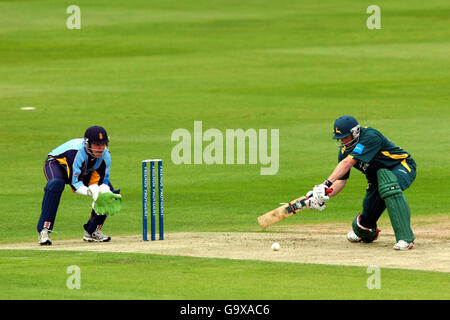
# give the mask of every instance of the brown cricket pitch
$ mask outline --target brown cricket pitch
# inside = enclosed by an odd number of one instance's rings
[[[127,236],[112,236],[112,241],[105,243],[86,243],[80,238],[69,240],[58,240],[57,236],[53,236],[53,246],[38,246],[37,241],[26,243],[5,244],[0,245],[0,249],[63,250],[83,251],[140,253],[198,257],[255,260],[278,262],[308,263],[367,267],[373,265],[383,268],[396,268],[420,270],[450,272],[450,218],[446,217],[412,219],[412,226],[416,236],[416,245],[413,250],[405,251],[397,251],[392,248],[395,243],[395,239],[392,228],[387,218],[380,219],[381,234],[379,239],[370,244],[362,243],[351,243],[346,240],[346,234],[351,228],[350,223],[289,225],[280,224],[262,232],[257,226],[252,232],[186,232],[166,233],[166,240],[142,242],[142,236],[137,235]],[[275,242],[280,243],[281,248],[275,255],[270,246]]]

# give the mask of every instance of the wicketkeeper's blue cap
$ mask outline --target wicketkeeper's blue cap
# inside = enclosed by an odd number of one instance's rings
[[[89,143],[89,144],[94,143],[103,143],[108,144],[109,140],[109,138],[106,131],[103,127],[99,126],[92,126],[87,129],[84,136],[85,141]]]

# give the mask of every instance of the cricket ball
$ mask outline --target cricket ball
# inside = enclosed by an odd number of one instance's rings
[[[273,243],[271,247],[273,251],[277,251],[280,250],[280,244],[276,242],[274,243]]]

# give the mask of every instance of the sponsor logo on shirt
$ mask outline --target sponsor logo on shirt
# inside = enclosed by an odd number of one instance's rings
[[[353,151],[354,151],[355,153],[362,154],[363,150],[364,150],[365,146],[361,144],[357,144],[354,149]]]

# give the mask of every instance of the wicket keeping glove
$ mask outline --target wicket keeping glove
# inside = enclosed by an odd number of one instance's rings
[[[120,194],[115,194],[111,192],[106,192],[104,193],[98,193],[98,197],[97,199],[94,203],[94,209],[96,213],[100,214],[113,215],[121,211],[122,205],[122,198]]]
[[[97,184],[90,184],[88,188],[88,195],[90,195],[92,196],[94,201],[96,201],[100,192],[101,193],[111,192],[110,188],[109,186],[105,184],[101,184],[100,186]]]
[[[89,190],[88,194],[92,196],[93,200],[96,201],[98,197],[100,190],[100,188],[98,184],[91,184],[90,186],[89,184],[88,190]]]

